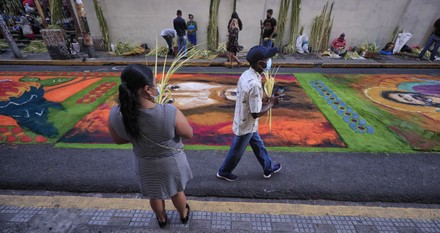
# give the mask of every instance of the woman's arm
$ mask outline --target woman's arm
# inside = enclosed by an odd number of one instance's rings
[[[186,139],[188,139],[192,137],[193,135],[193,130],[186,118],[183,114],[179,109],[176,109],[176,128],[175,130],[177,135]]]
[[[127,140],[126,140],[119,136],[113,128],[110,123],[110,121],[108,121],[107,124],[108,129],[111,136],[113,140],[116,144],[123,144],[131,142]]]

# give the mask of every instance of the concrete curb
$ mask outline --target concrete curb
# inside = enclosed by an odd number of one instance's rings
[[[316,67],[327,68],[401,68],[424,69],[440,69],[440,63],[428,63],[424,64],[414,63],[333,63],[311,62],[291,63],[274,61],[274,66],[280,66],[286,68],[312,68]],[[88,60],[84,61],[76,60],[0,60],[0,65],[41,65],[64,66],[122,66],[132,64],[141,64],[154,65],[154,61],[137,61],[133,60],[129,61],[98,61]],[[212,61],[190,61],[184,65],[186,66],[209,67],[225,67],[226,62]],[[244,68],[249,63],[245,62],[241,64]],[[166,64],[168,66],[172,64],[172,61],[167,61]],[[163,64],[162,60],[159,64]]]
[[[438,69],[440,68],[440,64],[426,63],[428,64],[408,63],[358,63],[356,64],[352,63],[348,64],[336,63],[323,63],[321,68],[403,68],[424,69]]]

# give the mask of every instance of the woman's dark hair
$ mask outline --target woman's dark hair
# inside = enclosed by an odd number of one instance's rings
[[[138,125],[139,109],[141,106],[139,99],[138,90],[145,87],[147,85],[153,87],[154,85],[154,78],[151,69],[144,65],[138,64],[131,64],[124,68],[121,74],[121,83],[119,87],[119,99],[120,109],[122,116],[123,123],[128,134],[132,139],[136,140],[140,138],[140,133]]]
[[[395,45],[394,44],[393,42],[388,42],[384,48],[381,50],[385,51],[389,51],[390,47]]]
[[[432,102],[432,99],[429,98],[428,95],[416,92],[393,91],[383,91],[382,93],[381,91],[381,96],[386,99],[397,103],[401,103],[409,105],[418,106],[425,106],[440,107],[440,104]],[[411,95],[413,98],[423,102],[425,104],[420,104],[408,102],[403,102],[397,99],[392,98],[390,95],[391,94],[404,94]]]
[[[239,30],[242,30],[243,26],[241,19],[239,17],[237,12],[233,12],[227,26],[229,30],[229,24],[230,26],[231,22],[234,18],[238,20]]]

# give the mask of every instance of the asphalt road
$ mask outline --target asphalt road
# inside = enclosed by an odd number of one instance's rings
[[[241,179],[235,183],[227,182],[214,177],[226,154],[226,151],[186,151],[195,178],[189,184],[186,191],[189,196],[212,197],[235,197],[242,198],[327,200],[440,203],[440,153],[399,154],[361,153],[311,153],[297,153],[275,152],[270,154],[274,160],[283,164],[283,170],[268,180],[263,179],[262,169],[252,154],[247,152],[238,166],[235,172]],[[138,192],[137,182],[132,166],[132,150],[114,149],[74,149],[56,148],[52,145],[14,145],[0,144],[0,189],[20,189],[80,192],[129,193]],[[353,73],[357,74],[368,73],[394,73],[439,75],[439,70],[405,69],[340,69],[284,69],[279,72]],[[0,70],[19,71],[106,71],[119,71],[124,67],[86,67],[34,66],[0,66]],[[224,72],[226,68],[212,67],[184,67],[180,72]],[[240,73],[246,68],[232,70]]]
[[[404,154],[352,153],[297,153],[275,152],[270,153],[273,159],[283,164],[283,169],[270,179],[264,179],[262,169],[253,154],[247,152],[234,172],[241,178],[235,182],[229,182],[218,179],[215,175],[225,156],[227,151],[186,151],[194,176],[187,188],[186,193],[191,196],[208,197],[233,197],[244,198],[325,200],[440,203],[440,153]],[[56,148],[51,145],[12,145],[0,144],[0,189],[49,190],[56,191],[116,193],[128,193],[139,192],[134,171],[132,167],[132,151],[127,149],[76,149]]]

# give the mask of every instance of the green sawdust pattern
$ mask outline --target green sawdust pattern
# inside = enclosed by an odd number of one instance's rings
[[[308,95],[324,114],[347,144],[350,151],[379,152],[410,152],[414,150],[400,137],[387,128],[391,123],[391,119],[395,119],[392,115],[382,110],[377,108],[368,101],[362,101],[359,97],[359,93],[348,86],[337,85],[321,74],[296,74],[295,76]],[[373,126],[375,131],[373,134],[361,134],[351,130],[347,124],[318,93],[309,83],[316,80],[321,80],[330,88],[345,102],[350,106],[363,118],[367,121],[369,125]]]
[[[411,122],[401,119],[397,118],[393,115],[385,111],[376,108],[374,104],[369,104],[370,108],[360,109],[364,112],[360,115],[370,115],[373,117],[377,118],[380,123],[384,125],[388,128],[392,126],[396,127],[405,132],[419,135],[424,138],[425,141],[435,141],[439,142],[440,140],[440,135],[436,133]],[[343,84],[344,90],[349,90],[356,94],[354,97],[357,97],[368,101],[363,101],[363,103],[371,103],[367,98],[352,88],[350,88],[350,85],[358,81],[362,75],[346,75],[347,78],[342,79],[337,76],[328,75],[328,80],[334,83],[338,86]],[[440,144],[438,146],[431,149],[433,151],[440,151]],[[422,121],[423,120],[417,117],[413,119]],[[413,150],[418,150],[420,148],[412,147]],[[403,139],[402,140],[411,147],[412,146]],[[421,150],[427,151],[428,150],[420,149]]]
[[[70,130],[84,117],[106,101],[113,95],[117,93],[120,80],[119,77],[104,77],[98,81],[65,100],[62,104],[64,109],[56,109],[50,108],[49,113],[49,121],[54,123],[54,127],[58,129],[58,137],[54,138],[49,138],[48,143],[56,143],[60,137],[67,133]],[[86,104],[80,104],[76,103],[76,101],[103,83],[107,83],[108,82],[117,82],[118,85],[113,86],[110,90],[102,94],[102,96],[96,99],[96,101]],[[83,148],[89,144],[81,144]]]

